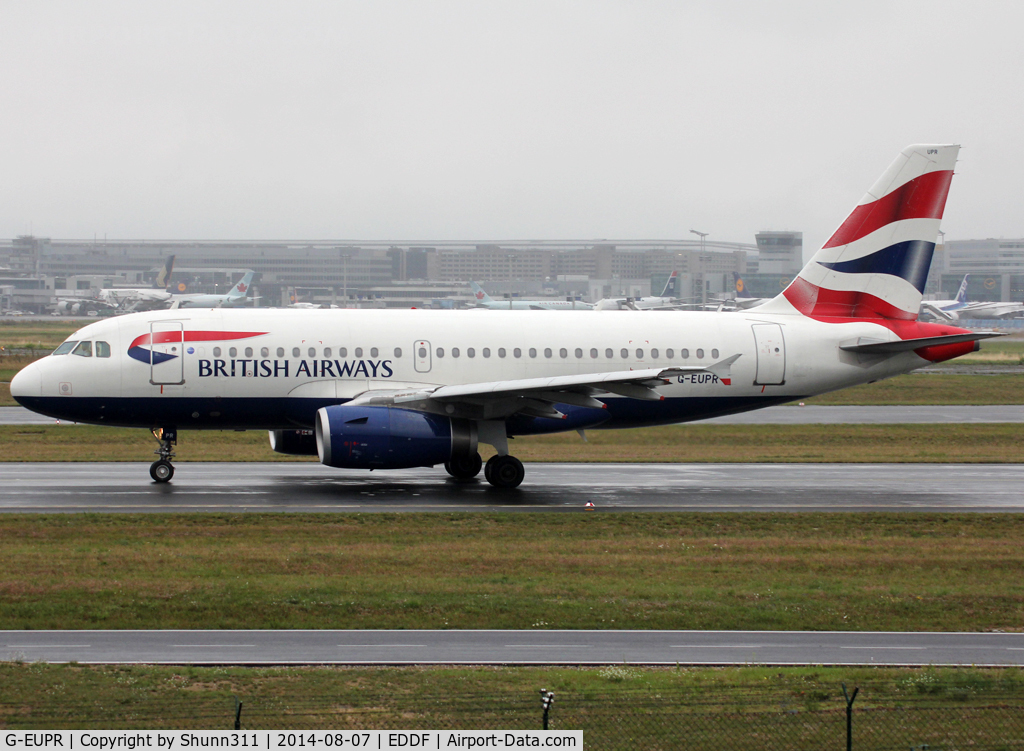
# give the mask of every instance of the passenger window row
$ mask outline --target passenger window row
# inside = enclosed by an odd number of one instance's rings
[[[662,351],[657,348],[649,350],[650,359],[674,359],[676,354],[675,350],[671,348]],[[644,359],[645,349],[639,348],[632,351],[627,348],[622,348],[618,351],[618,355],[621,359],[628,360],[634,353],[636,359],[640,360]],[[615,359],[616,351],[612,348],[606,348],[603,355],[607,359]],[[569,350],[561,347],[558,351],[558,357],[562,359],[569,359]],[[681,359],[690,359],[690,349],[684,348],[678,351]],[[542,353],[545,358],[550,359],[556,355],[552,348],[545,348]],[[454,358],[460,357],[463,351],[457,347],[452,347],[449,354]],[[600,351],[596,348],[591,348],[588,355],[592,359],[599,359]],[[573,352],[576,359],[584,359],[584,350],[576,347]],[[706,356],[704,348],[697,348],[694,353],[697,359],[702,359]],[[475,348],[466,348],[465,355],[470,358],[474,358],[477,354]],[[529,358],[538,358],[538,350],[534,348],[528,348],[528,354]],[[444,358],[446,354],[445,348],[438,347],[435,354],[439,358]],[[505,358],[507,354],[506,348],[497,348],[497,354],[498,358]],[[522,358],[522,349],[514,348],[511,355],[515,358]],[[481,353],[484,358],[488,358],[492,355],[490,348],[482,348]],[[719,359],[719,349],[711,349],[711,359]],[[421,348],[419,355],[422,358],[426,357],[426,350]]]
[[[326,359],[335,356],[335,351],[330,347],[324,347],[320,356]],[[344,347],[339,347],[336,356],[342,358],[348,358],[348,349]],[[228,357],[234,358],[238,357],[239,350],[235,347],[228,347]],[[365,355],[362,347],[356,347],[353,351],[353,356],[360,359]],[[302,357],[302,349],[298,347],[292,347],[291,356],[297,358]],[[311,358],[318,358],[317,349],[310,346],[307,350],[307,356]],[[244,358],[252,358],[255,350],[251,347],[244,347]],[[260,352],[260,357],[267,358],[271,356],[269,347],[261,347]],[[369,357],[376,358],[380,356],[379,349],[373,346],[369,351]],[[276,357],[283,358],[286,351],[284,347],[276,347]],[[213,357],[222,357],[222,349],[219,347],[213,347]],[[402,348],[394,348],[394,358],[402,358]]]

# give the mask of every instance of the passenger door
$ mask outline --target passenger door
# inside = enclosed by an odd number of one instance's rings
[[[419,373],[429,373],[431,369],[431,347],[429,341],[420,340],[415,342],[413,346],[414,362],[415,371]]]
[[[759,385],[782,385],[785,381],[785,368],[786,364],[785,345],[782,328],[779,324],[752,324],[757,356],[757,367],[754,384]]]
[[[160,321],[151,323],[150,352],[151,377],[150,382],[155,385],[180,385],[184,383],[184,361],[185,355],[183,331],[183,323],[179,321]]]

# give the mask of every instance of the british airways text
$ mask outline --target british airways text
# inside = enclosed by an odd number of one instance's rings
[[[296,368],[293,361],[285,360],[265,360],[247,359],[215,360],[199,359],[199,377],[246,377],[269,378],[287,377],[334,378],[388,378],[392,376],[391,360],[300,360]]]

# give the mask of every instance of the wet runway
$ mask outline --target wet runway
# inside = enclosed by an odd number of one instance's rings
[[[959,423],[1024,423],[1024,405],[989,405],[973,406],[925,405],[921,406],[786,406],[772,407],[745,413],[696,422],[693,424],[936,424]],[[0,407],[0,425],[55,425],[59,421],[35,413],[21,407]],[[63,421],[62,425],[75,425]]]
[[[711,665],[762,664],[777,665],[937,665],[1024,666],[1024,634],[959,633],[718,631],[392,630],[353,631],[343,630],[274,631],[227,630],[79,631],[0,631],[0,660],[95,663],[143,663],[256,665],[277,664],[444,664],[579,665],[614,664]]]
[[[0,512],[395,512],[510,511],[514,512],[695,511],[863,511],[1024,512],[1024,464],[527,464],[525,484],[514,490],[498,490],[481,479],[457,483],[438,468],[381,472],[335,470],[313,462],[297,463],[179,463],[172,483],[161,485],[151,482],[146,463],[0,463]],[[593,511],[584,508],[588,501],[596,505]]]

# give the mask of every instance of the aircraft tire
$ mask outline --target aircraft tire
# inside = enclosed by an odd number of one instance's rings
[[[476,477],[479,473],[483,464],[480,455],[476,452],[472,456],[455,458],[443,464],[447,473],[453,477],[460,480],[468,480]]]
[[[153,480],[158,483],[165,483],[170,481],[174,473],[174,467],[168,460],[159,460],[152,463],[150,469],[150,473]]]
[[[489,483],[496,487],[509,489],[517,487],[521,484],[525,476],[525,470],[521,461],[511,455],[492,457],[488,462],[485,471],[485,477]]]

